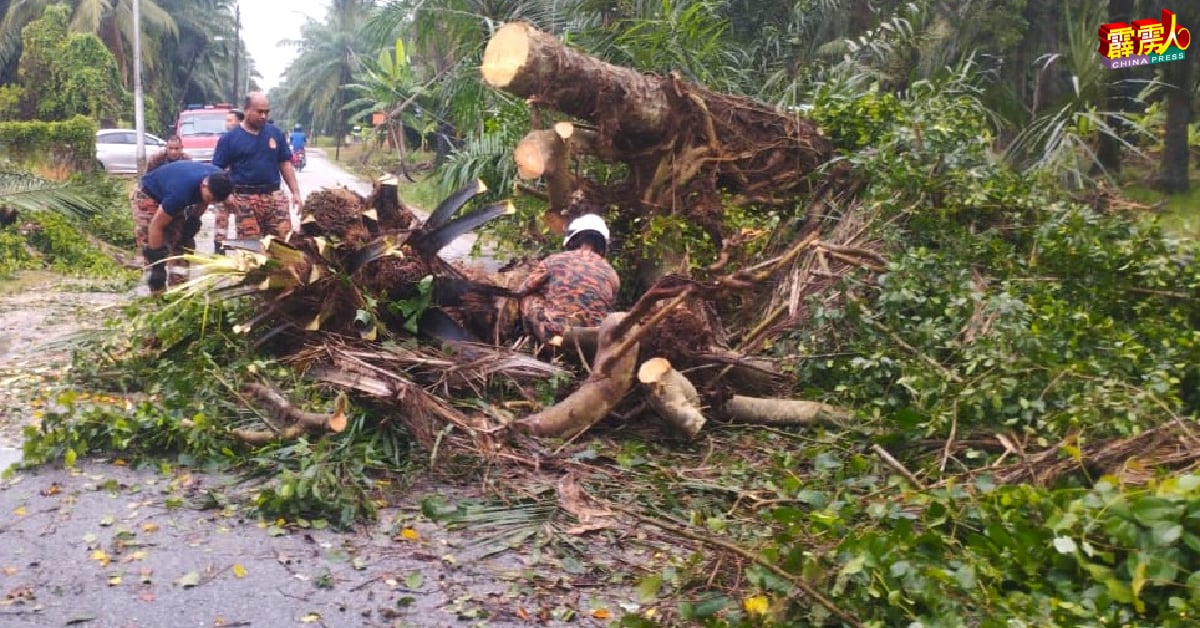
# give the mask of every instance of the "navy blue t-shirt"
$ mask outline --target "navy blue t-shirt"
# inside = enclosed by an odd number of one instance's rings
[[[281,180],[279,164],[291,161],[292,154],[283,135],[282,131],[273,125],[267,123],[257,135],[253,134],[238,126],[221,136],[217,144],[211,163],[220,168],[229,170],[232,182],[236,185],[272,185],[278,187]]]
[[[201,203],[202,199],[200,184],[209,175],[220,172],[220,168],[210,164],[187,160],[181,160],[163,165],[144,175],[141,180],[141,190],[158,201],[166,214],[176,216],[189,206]]]

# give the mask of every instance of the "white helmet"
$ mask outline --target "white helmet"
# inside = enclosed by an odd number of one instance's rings
[[[599,215],[593,214],[586,214],[578,217],[569,224],[564,241],[564,247],[568,245],[575,236],[585,231],[594,231],[603,237],[606,247],[610,236],[609,230],[605,222]]]

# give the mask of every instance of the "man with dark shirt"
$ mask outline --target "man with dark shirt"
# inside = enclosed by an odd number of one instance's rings
[[[604,257],[609,237],[608,227],[599,215],[587,214],[574,219],[568,227],[564,251],[545,257],[524,281],[519,290],[524,296],[521,301],[521,313],[526,329],[543,344],[562,334],[568,326],[597,326],[612,310],[619,287],[619,276]]]
[[[300,191],[291,161],[291,152],[281,130],[267,122],[270,109],[269,101],[263,92],[253,92],[246,97],[243,122],[219,138],[212,162],[214,166],[227,170],[234,187],[233,193],[218,210],[216,217],[216,250],[220,251],[227,232],[228,216],[235,215],[237,238],[250,238],[271,235],[282,237],[291,231],[291,205],[299,205]],[[280,189],[281,177],[291,192],[290,202]]]
[[[147,164],[146,173],[152,171],[160,166],[180,160],[191,160],[183,151],[182,139],[176,135],[171,135],[166,141],[165,149],[154,156]]]
[[[199,226],[199,217],[208,204],[226,200],[232,189],[232,184],[227,174],[215,166],[186,160],[180,160],[159,167],[143,176],[132,198],[136,225],[136,238],[146,263],[151,266],[148,286],[155,295],[166,288],[167,270],[162,262],[169,256],[183,253],[182,245],[188,239],[194,240],[195,231],[188,235],[184,230]]]

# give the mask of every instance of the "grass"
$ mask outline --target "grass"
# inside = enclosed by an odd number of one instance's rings
[[[373,179],[386,172],[395,171],[396,159],[394,153],[386,150],[378,149],[366,156],[369,146],[365,142],[343,147],[340,160],[336,162],[339,166],[352,173],[367,179]],[[407,205],[428,212],[436,206],[444,195],[440,188],[436,177],[432,176],[428,169],[419,173],[413,173],[414,184],[401,177],[400,196]],[[408,155],[409,163],[414,165],[427,162],[432,159],[432,153],[413,152]],[[325,154],[332,162],[334,154],[332,148],[325,148]]]

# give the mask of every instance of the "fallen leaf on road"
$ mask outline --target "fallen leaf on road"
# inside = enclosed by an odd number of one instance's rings
[[[100,520],[99,525],[106,527],[113,525],[115,521],[115,517],[110,514],[106,515]]]
[[[2,569],[5,576],[12,576],[17,572],[17,568],[13,566],[7,566]]]
[[[185,588],[195,587],[200,583],[200,573],[193,571],[186,574],[179,579],[176,583]]]
[[[153,593],[148,591],[143,591],[138,593],[137,599],[144,602],[152,602],[156,599]]]
[[[43,496],[52,496],[61,493],[61,486],[57,483],[52,483],[51,485],[39,492]]]
[[[234,564],[232,567],[232,571],[236,578],[243,578],[246,576],[247,572],[246,568],[240,564]]]
[[[610,613],[605,609],[595,609],[590,613],[594,618],[604,620],[610,618]]]
[[[139,579],[141,584],[147,585],[152,583],[152,569],[148,568],[144,568],[139,571]]]
[[[122,575],[109,575],[107,581],[108,586],[117,586],[121,584],[122,580]]]
[[[151,533],[155,532],[159,530],[159,526],[157,524],[150,522],[152,523],[147,523],[142,526],[143,532],[147,533]]]
[[[19,517],[24,516],[27,514],[26,508],[22,506],[23,507],[18,507],[14,510],[14,514]]]
[[[414,571],[407,576],[405,582],[407,588],[412,589],[418,589],[423,585],[424,577],[420,571]]]
[[[407,528],[402,529],[401,531],[394,540],[403,540],[414,541],[419,539],[419,535],[417,531],[412,528]]]
[[[89,559],[99,562],[103,566],[107,566],[111,560],[105,551],[101,549],[97,549],[92,552]]]
[[[300,620],[301,623],[315,623],[321,619],[321,614],[313,612],[315,613],[310,613],[302,617]]]

